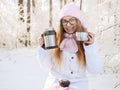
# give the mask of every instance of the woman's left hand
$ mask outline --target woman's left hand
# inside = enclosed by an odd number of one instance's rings
[[[83,42],[85,45],[90,45],[94,43],[94,39],[95,35],[93,33],[89,32],[88,32],[88,40]]]

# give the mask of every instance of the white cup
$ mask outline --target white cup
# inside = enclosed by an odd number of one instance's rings
[[[88,33],[86,32],[76,32],[76,39],[79,41],[84,41],[88,40]]]

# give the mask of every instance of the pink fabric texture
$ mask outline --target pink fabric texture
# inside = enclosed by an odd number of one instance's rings
[[[52,89],[46,89],[49,90],[69,90],[69,87],[65,87],[58,86],[54,87],[50,88]]]
[[[80,22],[84,21],[82,19],[81,12],[78,6],[77,6],[73,3],[68,3],[70,4],[66,4],[61,10],[59,14],[59,19],[60,21],[63,17],[67,16],[71,16],[76,17],[79,21],[80,19]]]
[[[64,36],[65,37],[63,41],[61,42],[60,46],[60,50],[63,50],[64,51],[76,53],[78,50],[78,46],[77,46],[75,34],[71,34],[65,33]]]
[[[87,29],[88,24],[87,26],[87,23],[83,20],[81,12],[79,8],[76,4],[72,2],[73,3],[69,3],[64,6],[60,11],[59,16],[59,22],[63,17],[67,16],[71,16],[75,17],[81,22],[85,29],[86,27]]]

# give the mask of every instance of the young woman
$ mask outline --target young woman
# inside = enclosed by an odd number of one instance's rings
[[[88,32],[86,27],[83,25],[83,21],[81,17],[81,14],[79,8],[73,3],[69,3],[71,4],[68,4],[62,8],[59,15],[60,25],[57,32],[57,40],[58,48],[50,50],[53,52],[52,54],[42,48],[43,44],[44,44],[44,40],[41,36],[40,40],[39,38],[40,46],[38,50],[39,54],[39,59],[41,63],[41,64],[44,68],[48,67],[50,70],[47,80],[45,84],[44,90],[88,90],[88,80],[86,76],[86,71],[87,71],[91,73],[100,73],[102,69],[102,63],[99,54],[96,42],[94,39],[94,35],[92,33]],[[88,40],[84,41],[77,41],[76,38],[75,33],[80,31],[89,33],[88,34]],[[64,80],[68,81],[67,83],[71,82],[70,83],[70,85],[66,87],[62,87],[60,83],[62,81],[66,81]]]

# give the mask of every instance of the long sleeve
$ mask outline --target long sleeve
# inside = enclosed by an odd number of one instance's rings
[[[49,52],[48,54],[48,51],[43,49],[43,48],[39,46],[38,49],[38,53],[37,57],[39,61],[41,67],[44,68],[50,69],[52,67],[53,61],[52,63],[52,58],[50,54]]]
[[[90,73],[100,73],[102,70],[102,61],[100,56],[99,51],[96,40],[92,45],[86,46],[84,46],[85,50],[86,61],[87,65],[87,71]]]

